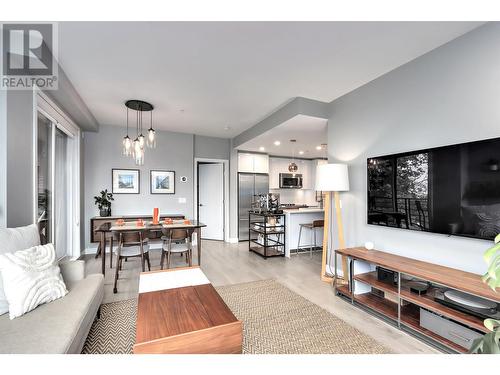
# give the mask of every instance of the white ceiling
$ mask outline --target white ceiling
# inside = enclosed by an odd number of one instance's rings
[[[263,152],[273,155],[280,156],[291,156],[307,158],[322,158],[327,156],[325,150],[316,150],[316,147],[327,143],[327,120],[303,115],[298,115],[243,144],[237,147],[237,149],[246,151]],[[278,146],[273,143],[279,140],[281,144]],[[296,139],[295,143],[290,142],[291,139]],[[298,154],[302,150],[304,154]],[[264,150],[260,149],[264,146]]]
[[[233,137],[250,127],[293,97],[300,96],[328,102],[421,55],[467,32],[481,24],[476,22],[201,22],[60,22],[59,27],[59,62],[90,110],[101,125],[125,125],[125,100],[133,98],[145,100],[155,105],[154,117],[156,128],[210,136]]]

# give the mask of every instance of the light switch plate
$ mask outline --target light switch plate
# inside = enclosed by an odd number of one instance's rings
[[[187,202],[186,198],[181,197],[179,198],[178,199],[178,203],[185,203]]]

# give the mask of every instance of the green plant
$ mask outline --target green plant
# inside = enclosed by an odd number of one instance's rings
[[[108,192],[106,188],[105,190],[104,190],[100,192],[100,196],[94,196],[95,204],[98,205],[99,210],[101,210],[104,208],[109,210],[111,206],[111,201],[114,201],[113,194]]]
[[[486,354],[500,354],[500,320],[490,319],[486,319],[483,324],[490,332],[486,334],[481,338],[477,339],[474,341],[470,350],[471,353]],[[495,244],[485,252],[483,257],[488,265],[488,269],[482,279],[489,287],[495,291],[500,287],[500,233],[495,238],[494,242]]]

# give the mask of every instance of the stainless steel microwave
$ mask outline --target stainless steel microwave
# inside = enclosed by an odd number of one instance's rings
[[[303,185],[303,181],[302,174],[282,173],[279,174],[280,180],[280,188],[291,189],[301,189]]]

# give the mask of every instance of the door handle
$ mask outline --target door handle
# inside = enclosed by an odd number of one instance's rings
[[[204,205],[200,203],[199,206],[202,207]]]

